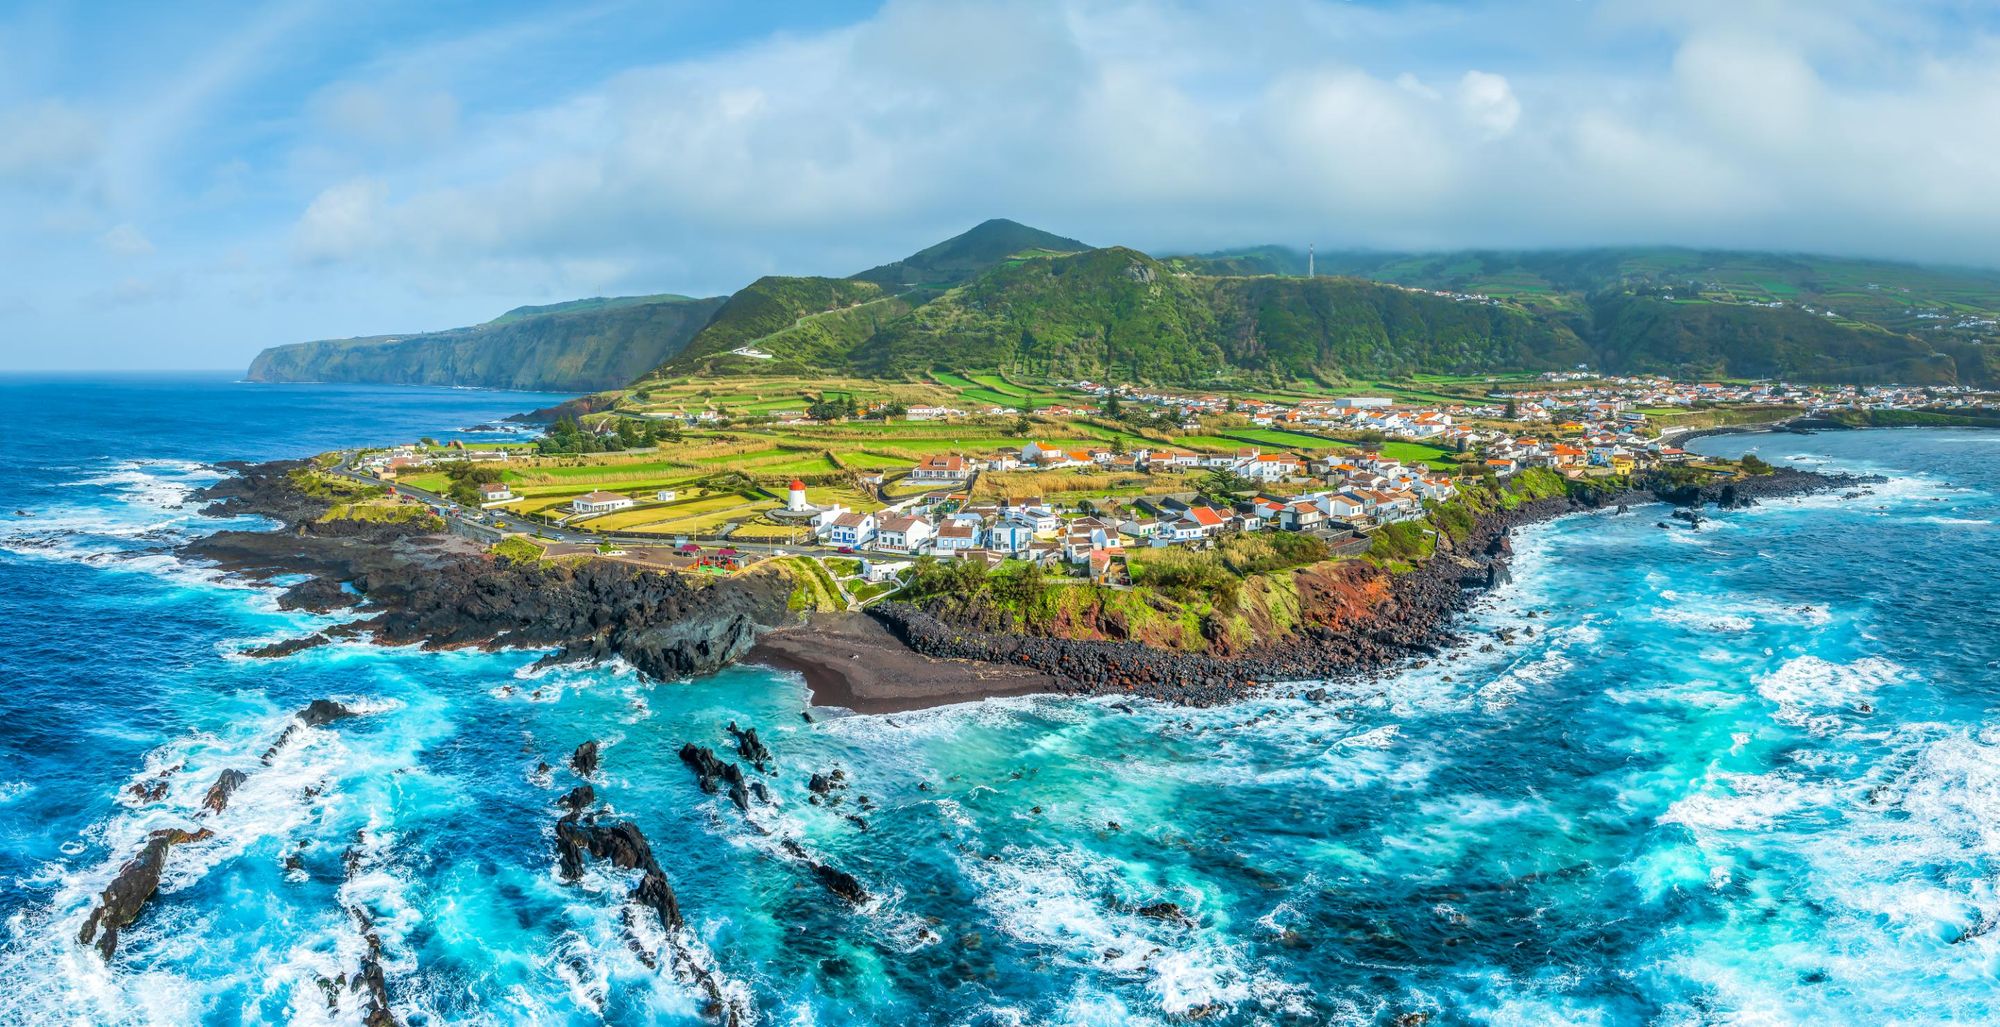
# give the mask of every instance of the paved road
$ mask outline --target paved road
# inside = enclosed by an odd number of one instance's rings
[[[583,528],[559,527],[529,520],[501,511],[469,509],[445,496],[399,482],[386,482],[354,470],[351,466],[355,453],[344,450],[330,473],[369,485],[386,485],[399,494],[444,511],[448,519],[497,536],[503,532],[517,531],[555,541],[595,546],[608,541],[616,544],[654,547],[674,545],[671,541],[657,536],[598,532]],[[742,553],[769,555],[857,556],[878,559],[910,559],[909,554],[860,548],[843,554],[838,548],[815,543],[798,544],[722,541],[701,543],[705,548],[732,547]]]

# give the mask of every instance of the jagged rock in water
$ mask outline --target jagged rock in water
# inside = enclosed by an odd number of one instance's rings
[[[332,640],[324,633],[316,633],[304,637],[284,640],[267,645],[244,650],[240,654],[246,657],[262,659],[278,659],[302,651],[329,644]]]
[[[596,800],[594,788],[588,783],[577,786],[559,800],[559,805],[567,811],[569,818],[574,818],[594,804]]]
[[[202,841],[214,836],[208,829],[191,832],[179,828],[154,831],[136,857],[126,863],[100,896],[99,904],[88,916],[79,933],[79,943],[89,944],[96,938],[98,951],[107,960],[114,956],[120,931],[133,922],[157,890],[169,851],[176,845]]]
[[[309,727],[321,727],[336,721],[357,716],[356,712],[337,702],[325,699],[315,699],[297,715],[299,720]]]
[[[1139,915],[1147,918],[1186,925],[1193,925],[1195,921],[1177,903],[1162,901],[1138,907],[1135,912]]]
[[[244,772],[234,769],[225,769],[218,777],[206,794],[203,801],[204,809],[217,813],[222,812],[226,807],[230,797],[248,778]]]
[[[695,772],[698,784],[704,792],[714,794],[718,792],[718,781],[728,784],[728,796],[740,809],[747,811],[749,807],[749,794],[743,774],[738,765],[720,761],[709,748],[696,746],[690,742],[684,744],[679,753],[680,759]]]
[[[745,730],[739,730],[732,720],[728,725],[728,730],[737,739],[739,755],[762,771],[765,764],[772,760],[772,753],[760,742],[755,726]]]
[[[652,854],[649,843],[637,826],[629,821],[603,826],[580,824],[567,816],[556,826],[556,846],[560,872],[565,880],[574,881],[581,878],[587,857],[607,861],[620,868],[641,870],[643,877],[632,893],[633,900],[654,910],[665,928],[678,929],[683,923],[675,894]]]
[[[593,777],[598,771],[600,764],[600,743],[594,739],[579,745],[573,752],[570,762],[572,768],[578,775],[586,778]]]
[[[787,839],[780,843],[785,851],[810,869],[818,881],[830,891],[844,900],[857,906],[866,903],[870,897],[865,889],[852,875],[814,859],[804,848],[794,841]]]

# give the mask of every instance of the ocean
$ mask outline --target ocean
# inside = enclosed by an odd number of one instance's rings
[[[1260,699],[1202,711],[1091,699],[1023,698],[889,716],[806,719],[797,676],[748,666],[689,682],[647,683],[622,666],[531,671],[537,653],[436,653],[345,642],[266,662],[236,653],[338,620],[277,610],[272,595],[176,562],[165,548],[218,527],[184,503],[222,460],[300,456],[342,444],[452,435],[557,397],[463,390],[248,384],[191,376],[0,377],[10,424],[0,458],[0,1022],[179,1023],[358,1022],[358,998],[319,983],[355,973],[366,947],[354,910],[374,925],[394,1014],[405,1024],[705,1023],[697,988],[634,953],[620,911],[628,875],[596,865],[574,886],[554,872],[555,799],[577,782],[563,758],[583,740],[604,744],[597,796],[651,838],[698,948],[765,1024],[1416,1024],[1926,1024],[2000,1019],[2000,432],[1921,430],[1709,437],[1697,449],[1888,477],[1858,498],[1829,494],[1719,514],[1699,531],[1663,526],[1664,507],[1565,519],[1521,532],[1513,583],[1481,600],[1457,649],[1323,701]],[[93,899],[154,829],[198,824],[215,837],[173,849],[159,894],[106,962],[75,937]],[[747,815],[699,789],[676,755],[684,741],[726,749],[728,723],[758,727],[772,753],[771,803]],[[322,696],[364,711],[261,760],[294,711]],[[862,881],[872,901],[851,909],[778,850],[787,838]],[[198,816],[204,791],[226,767],[249,772],[224,813]],[[840,768],[848,781],[837,805],[810,803],[809,775]],[[165,773],[165,799],[135,804],[126,792]]]

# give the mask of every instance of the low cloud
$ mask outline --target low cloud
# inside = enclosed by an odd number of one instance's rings
[[[1317,237],[1324,245],[1534,245],[1642,241],[1825,247],[1990,260],[2000,257],[2000,210],[1980,195],[2000,143],[1967,134],[2000,109],[2000,75],[1978,54],[1880,67],[1868,85],[1833,85],[1787,40],[1690,28],[1654,74],[1537,69],[1524,81],[1489,68],[1393,70],[1332,34],[1324,51],[1272,44],[1285,61],[1255,64],[1204,48],[1205,38],[1241,38],[1230,11],[1198,8],[1150,18],[1126,8],[894,3],[869,22],[815,36],[786,37],[714,58],[624,72],[591,92],[463,130],[457,152],[412,174],[331,186],[311,203],[296,229],[301,252],[315,260],[434,261],[482,256],[553,263],[623,258],[642,276],[668,269],[644,250],[726,253],[721,237],[791,246],[781,269],[830,271],[843,235],[908,238],[1005,212],[1094,241],[1197,245]],[[703,283],[722,288],[756,270],[742,267]],[[1935,160],[1944,149],[1975,150],[1981,160]],[[1850,235],[1826,229],[1867,210]]]

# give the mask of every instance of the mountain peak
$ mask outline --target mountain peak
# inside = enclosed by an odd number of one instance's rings
[[[963,233],[926,248],[902,260],[882,265],[851,277],[895,289],[921,285],[948,286],[962,282],[1019,254],[1034,252],[1067,253],[1090,249],[1087,244],[1027,226],[1007,218],[987,219]]]

